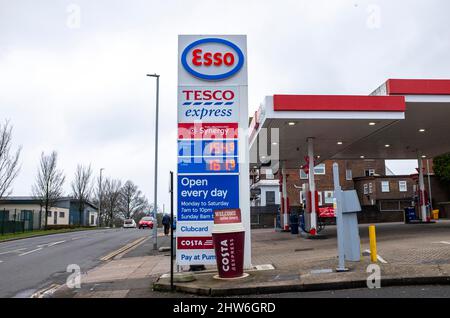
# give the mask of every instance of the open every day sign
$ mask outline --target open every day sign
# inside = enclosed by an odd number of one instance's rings
[[[180,176],[178,178],[178,210],[177,221],[210,221],[214,220],[214,211],[219,210],[237,208],[239,207],[239,175],[213,175],[191,176]]]

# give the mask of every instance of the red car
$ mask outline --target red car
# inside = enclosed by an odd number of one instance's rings
[[[144,217],[139,221],[138,226],[138,228],[141,229],[148,228],[153,229],[154,224],[153,222],[153,218],[149,217]]]

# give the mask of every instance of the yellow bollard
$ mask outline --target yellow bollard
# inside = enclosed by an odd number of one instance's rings
[[[371,256],[371,261],[375,263],[377,262],[377,255],[376,238],[376,234],[375,227],[376,226],[372,225],[370,226],[369,227],[370,248]]]

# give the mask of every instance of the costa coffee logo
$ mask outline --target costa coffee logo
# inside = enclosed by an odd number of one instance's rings
[[[240,71],[244,63],[244,56],[240,48],[230,41],[218,38],[207,38],[193,42],[185,48],[182,54],[181,61],[184,68],[187,72],[196,77],[205,80],[219,81],[231,77]]]
[[[213,247],[213,241],[211,237],[183,237],[178,239],[178,243],[177,245],[178,249],[212,249]]]

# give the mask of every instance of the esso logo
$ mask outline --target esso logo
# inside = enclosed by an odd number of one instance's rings
[[[230,41],[218,38],[205,38],[194,42],[187,46],[184,50],[181,57],[181,62],[185,70],[192,75],[198,78],[206,80],[217,81],[224,80],[233,76],[240,71],[244,64],[244,56],[240,48]]]

